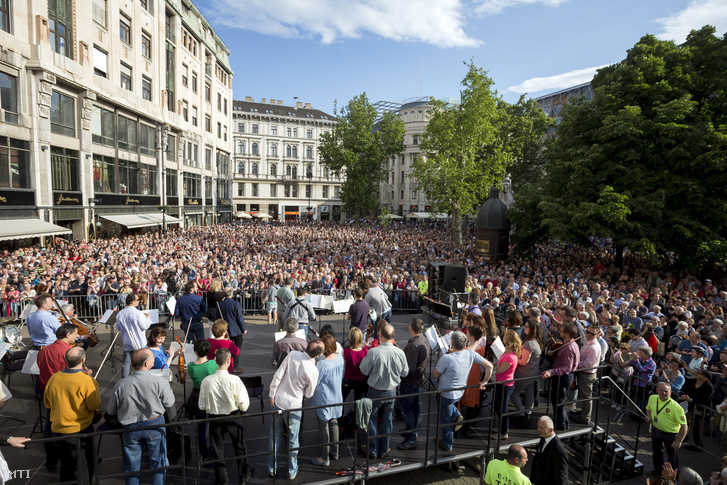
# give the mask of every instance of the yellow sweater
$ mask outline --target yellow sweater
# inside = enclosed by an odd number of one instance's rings
[[[44,393],[44,403],[51,410],[50,418],[53,432],[66,434],[79,432],[92,424],[95,410],[99,408],[101,402],[98,382],[93,378],[87,375],[83,371],[75,372],[60,371],[54,374],[49,380]]]

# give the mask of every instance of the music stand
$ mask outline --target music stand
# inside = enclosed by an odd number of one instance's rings
[[[115,330],[116,317],[118,313],[118,310],[108,310],[98,322],[104,324],[109,331],[109,345],[102,350],[101,353],[108,353],[102,364],[109,363],[113,371],[116,372],[116,365],[115,361],[118,360],[121,365],[122,360],[115,356],[114,349],[115,344],[118,334]],[[112,312],[107,315],[108,311]]]

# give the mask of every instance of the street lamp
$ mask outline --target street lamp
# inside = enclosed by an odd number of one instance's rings
[[[157,123],[157,127],[159,135],[159,140],[157,145],[158,151],[158,155],[159,171],[161,175],[161,186],[162,190],[160,204],[161,202],[162,220],[162,235],[164,238],[167,234],[166,216],[166,200],[165,193],[166,183],[165,154],[168,149],[168,138],[170,129],[169,125],[162,123]]]
[[[308,198],[307,217],[308,221],[312,221],[312,212],[311,197],[313,188],[312,185],[313,172],[312,165],[308,165],[306,173],[306,176],[308,180]]]

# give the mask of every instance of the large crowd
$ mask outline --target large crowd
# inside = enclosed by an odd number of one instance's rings
[[[47,293],[57,297],[84,296],[90,301],[105,294],[121,295],[143,331],[150,326],[134,309],[150,294],[171,294],[220,293],[222,301],[236,290],[263,290],[272,299],[283,294],[280,319],[292,339],[300,319],[286,321],[295,314],[296,300],[310,290],[348,289],[357,299],[351,310],[350,348],[342,349],[331,338],[294,344],[278,359],[271,405],[290,410],[316,389],[295,389],[295,372],[311,381],[329,376],[323,403],[334,404],[345,400],[346,384],[359,395],[381,398],[407,394],[420,391],[428,358],[421,321],[409,324],[410,340],[404,349],[390,348],[394,342],[393,327],[384,319],[374,326],[371,338],[364,338],[369,304],[384,318],[400,290],[416,291],[422,297],[433,297],[427,279],[427,265],[437,262],[464,265],[467,272],[460,325],[451,329],[451,353],[440,358],[433,376],[441,389],[480,385],[485,390],[492,375],[496,383],[494,412],[500,416],[498,434],[506,440],[509,431],[508,402],[520,412],[513,424],[525,426],[538,395],[537,381],[549,388],[556,420],[537,424],[544,440],[569,427],[570,421],[591,425],[592,407],[587,400],[576,413],[574,389],[587,399],[598,386],[599,365],[612,364],[609,374],[624,392],[617,395],[614,410],[629,410],[635,420],[649,420],[661,434],[653,436],[656,472],[664,463],[679,467],[677,448],[687,441],[687,422],[692,429],[692,444],[700,447],[705,408],[727,410],[727,333],[722,330],[727,309],[727,277],[711,278],[656,266],[637,254],[626,254],[624,268],[616,267],[613,250],[602,240],[585,247],[549,242],[500,264],[487,264],[475,254],[474,226],[464,229],[464,245],[456,247],[446,241],[447,228],[440,223],[413,224],[241,223],[198,227],[165,235],[153,233],[89,242],[57,240],[54,248],[31,247],[0,253],[0,289],[4,315],[18,314],[22,300],[30,301]],[[447,452],[470,426],[455,424],[478,416],[480,393],[470,388],[466,392],[442,393],[441,422],[453,424],[443,428],[438,445]],[[220,311],[215,338],[231,341],[232,354],[218,353],[217,366],[233,374],[241,340],[236,340],[227,310]],[[140,354],[144,345],[125,348],[125,373],[153,366],[153,354]],[[401,398],[407,430],[418,423],[418,402]],[[382,433],[392,432],[385,419],[393,412],[393,400],[376,401],[372,415],[383,409]],[[375,458],[389,455],[389,439],[370,442],[365,452]],[[663,430],[662,403],[676,403],[673,426]],[[318,415],[322,438],[330,433],[336,417]],[[287,408],[274,398],[281,386],[295,397]],[[399,446],[404,451],[416,447],[416,433],[411,431]],[[202,313],[187,309],[181,324],[194,325]],[[314,465],[328,464],[334,453],[324,446]],[[201,360],[209,351],[200,338],[191,338]],[[246,410],[234,405],[212,415],[231,415]],[[80,356],[73,354],[67,368],[82,366]],[[271,429],[271,446],[279,446],[278,430]],[[522,453],[514,448],[511,462],[522,463]],[[248,475],[247,463],[240,464],[240,477]],[[149,348],[164,352],[149,336]],[[276,474],[275,461],[269,461],[269,473]],[[380,289],[390,302],[375,297]],[[215,383],[230,391],[229,381]],[[368,422],[376,435],[376,418]],[[41,351],[48,344],[33,341]],[[498,338],[504,350],[495,349]],[[288,473],[297,473],[297,463]]]

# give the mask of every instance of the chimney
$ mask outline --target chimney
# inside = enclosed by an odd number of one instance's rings
[[[253,97],[249,96],[246,96],[244,101],[251,102],[253,101]]]
[[[304,105],[303,104],[302,102],[296,102],[296,108],[300,108]]]
[[[266,98],[262,98],[261,101],[261,103],[264,103],[262,104],[266,103]]]
[[[276,100],[271,98],[270,100],[270,104],[272,105],[276,104]]]
[[[311,103],[305,103],[305,108],[311,108]]]
[[[277,103],[277,105],[281,106],[283,105],[283,101],[282,100],[278,100]]]

